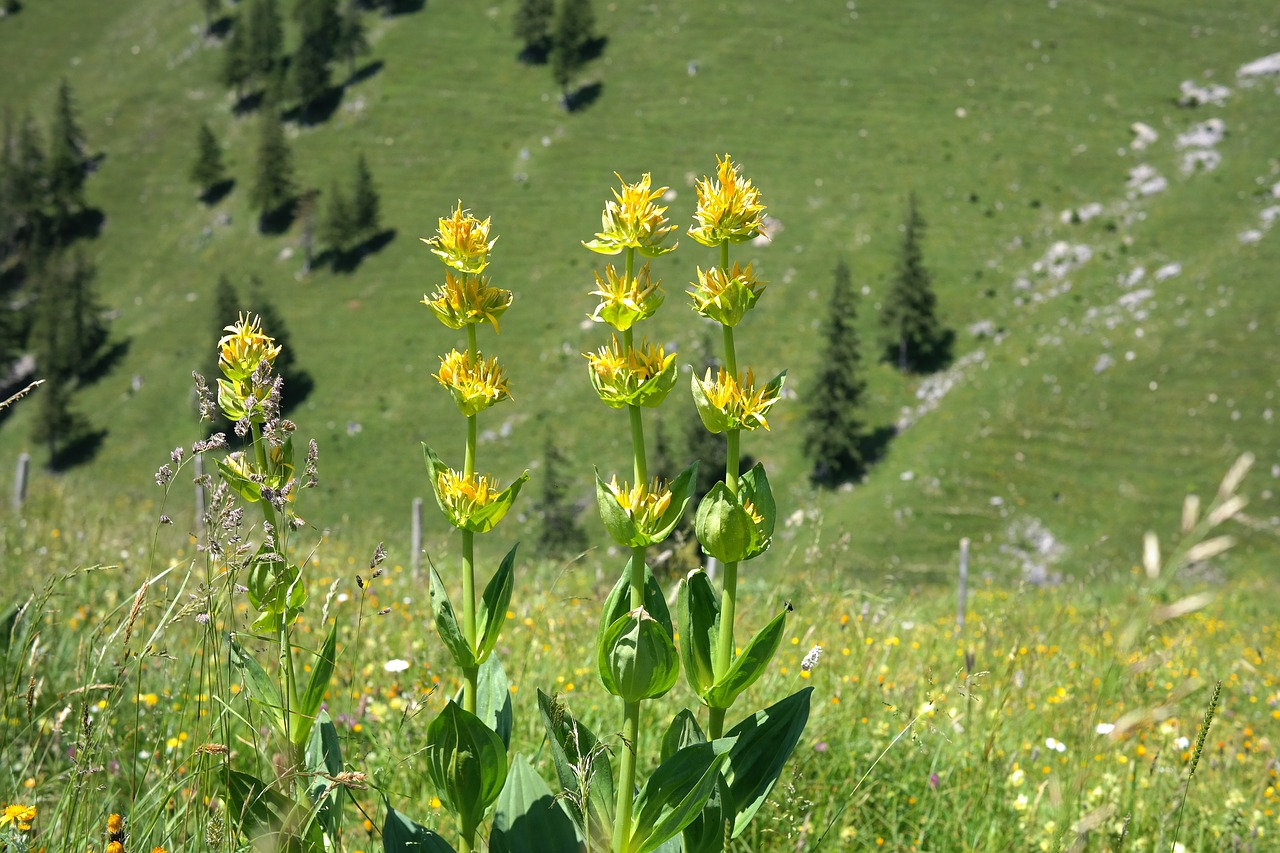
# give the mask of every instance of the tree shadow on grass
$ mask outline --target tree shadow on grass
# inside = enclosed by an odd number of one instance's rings
[[[343,86],[331,86],[321,95],[307,104],[292,107],[283,114],[282,118],[287,121],[293,121],[301,125],[310,126],[315,126],[328,121],[336,111],[342,100],[344,92]]]
[[[426,0],[383,0],[378,5],[381,7],[384,17],[391,17],[412,14],[420,11],[426,7]]]
[[[216,204],[226,197],[233,189],[236,182],[234,178],[229,178],[213,185],[199,196],[199,200],[206,206],[212,206]]]
[[[391,243],[397,235],[396,229],[390,228],[376,234],[350,249],[339,251],[332,249],[326,249],[315,258],[314,265],[318,267],[327,264],[335,274],[349,274],[355,271],[366,257],[377,253]]]
[[[111,344],[98,353],[91,363],[79,375],[80,385],[86,385],[95,383],[104,377],[121,362],[128,353],[131,347],[131,339],[125,339]]]
[[[59,223],[59,239],[64,245],[80,239],[95,239],[99,237],[106,218],[102,210],[96,208],[86,207],[68,216]]]
[[[952,363],[956,335],[953,329],[945,329],[940,333],[929,354],[922,356],[915,356],[911,358],[908,372],[920,375],[931,374],[946,368]],[[888,343],[885,347],[882,357],[883,362],[897,366],[899,362],[899,346],[895,343]]]
[[[75,438],[52,455],[49,464],[50,470],[57,472],[66,471],[75,466],[89,462],[97,455],[108,434],[108,430],[104,429],[93,430],[85,429]]]
[[[265,235],[279,235],[285,233],[293,223],[297,206],[297,199],[290,198],[273,210],[264,212],[260,215],[258,224],[259,232]]]
[[[579,112],[594,103],[602,94],[604,86],[602,82],[597,81],[583,86],[566,95],[564,102],[565,110],[571,113]]]
[[[211,38],[222,40],[228,35],[233,25],[233,20],[231,16],[224,15],[211,23],[206,30],[206,35]]]
[[[832,488],[860,480],[868,469],[882,461],[898,431],[894,424],[877,427],[863,436],[858,443],[858,448],[861,458],[860,463],[855,467],[846,468],[821,460],[816,463],[810,474],[810,482],[819,487]]]
[[[257,111],[264,101],[265,93],[263,90],[256,90],[245,94],[239,98],[233,106],[232,111],[235,116],[240,117]]]
[[[596,36],[584,43],[579,55],[582,62],[587,62],[601,57],[609,41],[608,36]]]
[[[877,427],[872,430],[863,438],[859,444],[865,467],[871,467],[881,462],[886,455],[893,439],[897,436],[898,432],[896,425],[891,424]]]
[[[363,82],[373,77],[383,70],[385,63],[381,60],[375,60],[364,65],[357,69],[350,75],[343,85],[347,87],[353,86]]]

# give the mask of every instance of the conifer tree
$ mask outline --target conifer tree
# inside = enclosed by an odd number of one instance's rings
[[[294,184],[292,156],[277,109],[268,102],[262,113],[254,182],[250,195],[250,205],[265,218],[279,211],[292,199]]]
[[[59,468],[60,456],[72,443],[86,432],[87,424],[84,418],[73,410],[71,405],[72,389],[71,380],[60,376],[53,375],[43,377],[45,381],[35,394],[35,416],[32,422],[32,438],[36,441],[45,443],[49,451],[49,469]]]
[[[343,8],[338,29],[337,40],[334,46],[337,57],[345,58],[348,65],[348,78],[355,76],[355,64],[357,57],[369,54],[371,50],[367,38],[360,5],[356,0],[347,0]]]
[[[568,107],[568,86],[585,61],[586,48],[593,37],[594,25],[594,14],[590,0],[562,0],[555,22],[550,51],[550,60],[553,79],[561,87],[564,105]]]
[[[365,157],[362,153],[358,158],[351,199],[351,228],[353,236],[360,238],[367,238],[376,234],[380,226],[380,201]]]
[[[261,78],[270,87],[273,73],[279,64],[284,44],[283,26],[277,4],[274,0],[250,0],[248,11],[247,43],[246,54],[251,76]]]
[[[107,337],[107,331],[93,286],[95,271],[90,263],[77,252],[68,259],[46,262],[37,274],[37,295],[31,331],[31,343],[41,375],[73,380],[90,371]]]
[[[191,179],[200,189],[202,195],[207,195],[212,188],[226,179],[226,172],[222,160],[221,146],[207,122],[202,122],[197,135],[197,152],[189,174]]]
[[[587,549],[588,539],[586,533],[578,520],[578,509],[572,498],[571,480],[567,473],[572,466],[549,432],[544,447],[542,474],[538,479],[541,486],[539,513],[541,520],[537,543],[539,553],[564,557],[576,556]]]
[[[925,224],[917,209],[916,199],[913,193],[909,199],[902,246],[896,276],[884,301],[881,313],[881,322],[886,332],[889,358],[895,361],[901,372],[924,370],[933,367],[944,353],[946,337],[936,315],[936,297],[933,292],[931,276],[924,266],[921,245]]]
[[[528,61],[544,61],[551,47],[552,26],[555,15],[554,0],[520,0],[514,18],[514,33],[523,45],[522,57]]]
[[[331,254],[332,266],[336,269],[352,238],[353,232],[353,216],[351,203],[335,179],[326,198],[325,211],[321,221],[320,236],[322,243],[328,247]]]
[[[220,70],[220,81],[226,86],[235,90],[237,99],[243,99],[243,87],[253,76],[254,71],[250,51],[250,40],[247,28],[248,14],[238,14],[233,22],[230,36],[224,48],[223,63]]]
[[[810,401],[805,413],[805,449],[813,464],[813,480],[819,484],[831,485],[858,477],[863,473],[865,466],[863,447],[866,437],[861,414],[862,399],[865,389],[861,366],[860,341],[856,326],[858,302],[848,266],[841,260],[835,269],[835,280],[824,327],[825,347],[820,370],[809,395]]]
[[[302,0],[297,7],[301,25],[301,41],[292,58],[290,70],[293,93],[306,112],[328,92],[331,82],[329,64],[335,57],[335,49],[338,39],[340,23],[335,0]]]
[[[86,173],[86,160],[84,152],[84,135],[76,120],[71,90],[65,78],[60,85],[51,133],[48,175],[50,196],[61,218],[65,219],[71,212],[83,207],[83,189]]]

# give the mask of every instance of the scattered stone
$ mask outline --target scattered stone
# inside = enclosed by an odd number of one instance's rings
[[[1128,197],[1133,198],[1138,196],[1147,197],[1157,194],[1168,188],[1168,180],[1157,173],[1154,167],[1147,164],[1142,164],[1129,170],[1129,179],[1125,185],[1131,190]]]
[[[1238,237],[1239,241],[1244,244],[1256,244],[1262,239],[1263,235],[1262,231],[1255,229],[1249,229],[1240,233]]]
[[[1015,566],[1019,568],[1027,582],[1038,585],[1061,582],[1058,573],[1051,574],[1049,569],[1065,555],[1066,550],[1041,520],[1033,517],[1020,517],[1012,522],[1006,532],[1007,542],[999,547],[1000,553],[1012,560]]]
[[[1280,205],[1267,207],[1260,212],[1260,218],[1264,226],[1268,228],[1272,226],[1277,220],[1280,220]]]
[[[1094,374],[1099,374],[1115,365],[1115,358],[1106,352],[1099,356],[1094,365],[1093,370]]]
[[[1207,172],[1215,170],[1221,162],[1222,158],[1218,151],[1211,149],[1201,149],[1189,151],[1184,153],[1181,165],[1181,172],[1187,175],[1202,171]]]
[[[1178,149],[1193,148],[1211,148],[1219,144],[1225,136],[1225,124],[1221,119],[1213,118],[1195,125],[1191,129],[1177,137],[1175,145]]]
[[[1183,81],[1180,86],[1181,96],[1178,101],[1179,105],[1185,107],[1195,107],[1206,104],[1217,106],[1223,106],[1231,93],[1230,88],[1217,84],[1209,84],[1205,86],[1199,86],[1191,81]]]
[[[1144,123],[1140,122],[1136,122],[1131,125],[1130,129],[1134,135],[1134,139],[1130,147],[1134,150],[1144,150],[1159,139],[1159,135],[1156,130]]]
[[[1065,225],[1068,224],[1079,224],[1084,223],[1101,215],[1104,211],[1103,205],[1097,202],[1093,202],[1077,208],[1065,210],[1060,214],[1060,222]]]
[[[1276,75],[1280,75],[1280,53],[1275,53],[1242,66],[1237,72],[1237,76],[1241,78],[1249,78]]]
[[[1182,270],[1182,264],[1173,262],[1162,266],[1155,272],[1154,277],[1157,282],[1161,282],[1181,274]]]
[[[1146,274],[1145,267],[1137,266],[1127,274],[1120,277],[1119,282],[1122,287],[1130,288],[1142,281]]]
[[[982,320],[969,325],[967,328],[968,333],[975,337],[990,337],[994,335],[996,331],[996,326],[993,320]]]
[[[943,399],[965,376],[971,367],[986,362],[985,350],[977,350],[962,357],[946,370],[929,376],[922,380],[916,392],[916,397],[919,402],[915,407],[903,407],[895,428],[900,432],[913,424],[926,414],[939,406]]]
[[[1090,260],[1093,256],[1093,250],[1087,244],[1071,244],[1065,241],[1059,241],[1054,243],[1042,258],[1033,263],[1031,268],[1034,273],[1047,275],[1056,279],[1063,279],[1067,274]]]
[[[291,247],[284,247],[280,252],[278,256],[278,260],[281,261],[287,260],[293,256],[295,250]]]

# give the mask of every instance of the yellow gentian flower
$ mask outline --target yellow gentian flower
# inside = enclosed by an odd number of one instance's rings
[[[614,336],[611,343],[594,352],[583,354],[589,363],[592,384],[603,401],[615,408],[631,405],[654,407],[659,405],[674,385],[676,376],[675,353],[667,353],[662,346],[651,344],[642,339],[640,345],[626,348]]]
[[[591,316],[594,321],[607,323],[620,331],[625,331],[638,322],[652,316],[661,305],[665,297],[660,288],[660,281],[653,281],[650,277],[649,265],[645,264],[637,274],[629,280],[612,265],[606,265],[604,280],[597,272],[595,276],[597,287],[590,295],[599,297],[601,301]]]
[[[674,250],[675,246],[667,247],[661,246],[668,234],[677,227],[669,224],[664,214],[667,209],[654,203],[668,191],[668,186],[650,190],[651,176],[647,172],[635,184],[626,184],[618,173],[614,174],[622,184],[622,191],[612,190],[614,199],[606,202],[602,217],[602,229],[591,242],[584,241],[583,246],[602,254],[617,254],[627,248],[638,249],[642,254],[652,257]]]
[[[14,803],[5,807],[0,814],[0,828],[13,823],[19,831],[26,832],[30,830],[36,815],[36,807]]]
[[[460,200],[450,217],[438,219],[438,234],[433,238],[419,238],[433,248],[432,252],[436,254],[448,265],[464,273],[479,274],[487,265],[489,252],[497,240],[488,240],[491,218],[481,221],[470,215],[469,211],[462,209]]]
[[[769,426],[765,416],[781,397],[784,373],[762,387],[756,388],[753,372],[748,368],[745,378],[730,375],[722,367],[713,378],[710,368],[703,380],[693,379],[694,394],[700,415],[709,430],[716,433],[731,429],[753,430],[762,427],[768,431]]]
[[[736,326],[757,301],[765,288],[765,284],[754,276],[752,264],[748,264],[745,270],[737,263],[728,271],[715,266],[704,272],[701,268],[697,269],[697,281],[688,293],[692,297],[694,309],[703,316],[729,326]]]
[[[616,475],[606,487],[615,500],[642,533],[650,534],[661,527],[662,518],[671,506],[672,493],[669,487],[656,477],[651,484],[638,483],[633,486],[625,482],[620,483]]]
[[[498,319],[512,303],[513,295],[511,291],[489,286],[489,280],[479,275],[467,275],[455,276],[451,271],[446,273],[446,282],[421,300],[449,328],[460,329],[467,325],[488,322],[498,331]]]
[[[760,201],[760,193],[750,180],[743,177],[727,153],[724,158],[718,158],[718,175],[716,180],[705,177],[695,185],[698,201],[695,217],[698,225],[688,231],[689,235],[703,245],[715,247],[727,242],[742,242],[762,234],[765,207]]]
[[[504,370],[496,358],[485,359],[479,351],[474,355],[455,349],[441,357],[440,371],[433,376],[449,390],[463,415],[468,417],[511,397]]]
[[[282,348],[270,337],[262,331],[260,317],[241,313],[237,322],[224,328],[229,334],[219,340],[219,366],[228,379],[236,382],[250,377],[262,361],[272,364]]]

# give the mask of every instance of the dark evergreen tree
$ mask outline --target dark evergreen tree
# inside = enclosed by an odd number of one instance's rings
[[[200,189],[202,195],[206,195],[218,184],[226,180],[226,172],[222,160],[221,146],[207,122],[202,122],[197,135],[197,152],[189,174],[190,178]]]
[[[820,370],[813,384],[805,414],[805,449],[813,464],[812,475],[814,482],[830,485],[860,477],[865,467],[863,448],[866,437],[864,424],[861,418],[862,399],[865,389],[861,366],[860,341],[856,326],[858,300],[848,266],[842,261],[836,266],[834,286],[827,311],[824,330],[825,346]]]
[[[347,0],[342,11],[335,48],[336,56],[347,60],[349,79],[355,75],[355,64],[357,57],[369,54],[371,50],[364,26],[361,7],[357,0]]]
[[[70,213],[83,207],[83,187],[86,175],[86,159],[84,151],[84,135],[76,120],[71,88],[65,79],[61,82],[51,133],[48,175],[50,197],[61,218],[65,219]]]
[[[284,43],[283,26],[277,4],[274,0],[250,0],[248,11],[247,44],[247,58],[251,76],[258,77],[270,85],[272,73],[276,70],[281,58]]]
[[[254,69],[250,49],[250,39],[247,26],[248,14],[238,14],[233,22],[230,36],[225,45],[222,65],[220,71],[220,83],[235,90],[237,99],[242,99],[244,85],[253,77]]]
[[[3,135],[0,139],[0,265],[16,250],[20,228],[20,211],[16,196],[16,186],[17,180],[14,154],[17,142],[14,132],[11,112],[5,109]],[[0,328],[0,338],[7,338],[7,333]],[[0,346],[4,345],[6,341],[0,339]],[[5,367],[0,365],[0,371]]]
[[[89,372],[94,366],[107,337],[107,331],[93,286],[95,271],[90,263],[77,252],[69,258],[47,261],[37,274],[36,301],[34,308],[30,343],[36,355],[38,369],[43,376],[73,380]]]
[[[376,235],[380,226],[380,202],[365,156],[362,154],[358,157],[351,199],[351,222],[352,234],[357,238],[366,238]]]
[[[586,49],[594,34],[594,14],[590,0],[563,0],[556,17],[549,57],[553,78],[562,90],[564,104],[568,107],[568,88],[574,77],[585,62]]]
[[[335,47],[338,40],[340,21],[337,11],[336,0],[303,0],[297,7],[301,16],[301,41],[292,58],[290,66],[292,93],[306,112],[329,91],[331,81],[329,64],[335,57]]]
[[[32,438],[36,441],[45,443],[49,450],[49,465],[51,469],[59,467],[60,458],[70,445],[86,433],[88,428],[85,419],[72,409],[71,402],[73,387],[69,378],[53,375],[43,376],[45,382],[35,393],[35,416],[32,422]]]
[[[335,179],[326,198],[325,210],[320,227],[320,239],[329,249],[333,267],[337,268],[354,235],[354,219],[351,203]]]
[[[250,195],[250,204],[265,218],[277,213],[291,201],[294,190],[294,182],[292,157],[278,112],[272,104],[268,104],[262,113],[254,182]]]
[[[902,372],[933,369],[945,356],[948,335],[942,328],[936,315],[936,298],[933,292],[931,277],[924,266],[921,245],[925,224],[917,209],[914,193],[909,200],[897,273],[883,304],[880,318],[887,337],[887,357],[895,362]]]
[[[527,61],[536,62],[545,61],[552,44],[552,26],[555,15],[554,0],[520,0],[514,18],[514,34],[524,45],[521,57]]]
[[[542,471],[537,481],[541,484],[539,511],[541,522],[537,543],[540,554],[562,557],[574,557],[584,552],[588,544],[587,534],[578,520],[578,508],[572,496],[572,480],[567,472],[571,470],[570,462],[549,432],[544,447]]]

